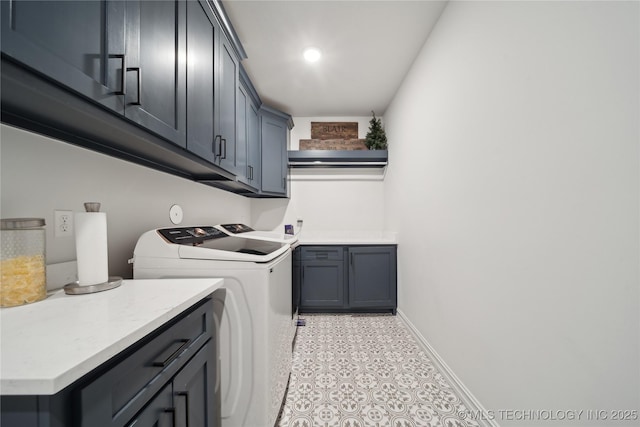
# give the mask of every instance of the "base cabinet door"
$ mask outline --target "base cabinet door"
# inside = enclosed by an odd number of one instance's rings
[[[345,300],[344,291],[344,270],[342,261],[303,261],[302,266],[301,306],[307,308],[343,308]]]
[[[220,408],[216,407],[215,390],[215,358],[214,341],[210,340],[176,376],[173,382],[173,396],[176,414],[176,427],[217,427],[217,416],[220,412]]]
[[[396,246],[380,246],[378,247],[352,247],[348,248],[349,258],[349,306],[353,308],[391,308],[395,310],[397,304],[396,289]]]
[[[136,417],[126,424],[127,427],[172,427],[176,426],[175,421],[175,411],[173,407],[172,392],[172,386],[169,384],[158,393]]]

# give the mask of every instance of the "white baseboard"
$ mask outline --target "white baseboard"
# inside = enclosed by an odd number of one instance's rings
[[[443,375],[453,387],[469,411],[473,411],[480,414],[489,414],[479,401],[454,373],[425,338],[417,329],[401,310],[397,309],[398,316],[411,332],[419,343],[422,345],[425,351],[435,366]],[[484,427],[500,427],[495,419],[473,419],[480,425]]]

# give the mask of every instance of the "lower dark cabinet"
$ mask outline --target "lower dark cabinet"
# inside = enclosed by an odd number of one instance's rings
[[[302,265],[302,269],[301,306],[319,308],[323,307],[330,308],[344,308],[345,303],[344,269],[342,261],[305,261]]]
[[[148,427],[175,426],[174,419],[175,413],[173,408],[172,391],[171,383],[162,389],[147,405],[136,417],[126,424],[127,427]]]
[[[396,247],[381,246],[379,247],[348,247],[349,263],[348,286],[349,290],[349,308],[392,308],[395,314],[396,304]]]
[[[68,387],[52,396],[1,396],[0,425],[5,427],[218,427],[220,423],[220,396],[216,394],[216,337],[213,318],[213,301],[208,298],[160,328]]]
[[[216,407],[215,390],[215,348],[210,340],[176,376],[173,381],[173,405],[175,412],[176,427],[213,427],[219,424],[215,415],[220,413],[220,408]]]
[[[300,270],[294,270],[294,274],[299,274],[293,281],[295,288],[293,294],[299,295],[298,306],[299,312],[371,312],[390,311],[395,314],[397,306],[396,245],[367,246],[363,245],[343,246],[327,245],[325,246],[302,246],[296,249]]]

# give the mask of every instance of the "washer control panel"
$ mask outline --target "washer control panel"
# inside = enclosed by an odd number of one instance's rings
[[[229,232],[233,234],[238,234],[247,232],[254,231],[252,228],[246,225],[242,224],[221,224],[223,225],[219,225]]]
[[[200,226],[198,227],[193,227],[171,228],[156,230],[168,241],[175,244],[195,245],[200,244],[207,240],[222,238],[227,237],[222,231],[210,226]]]

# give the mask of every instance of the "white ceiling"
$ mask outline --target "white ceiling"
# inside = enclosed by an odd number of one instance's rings
[[[243,64],[263,102],[295,116],[370,116],[372,109],[379,115],[383,115],[388,105],[444,8],[446,1],[421,0],[406,1],[390,0],[333,0],[329,1],[297,0],[280,1],[268,0],[224,0],[223,5],[248,56]],[[319,48],[324,55],[319,62],[310,65],[302,59],[302,51],[310,45]]]

